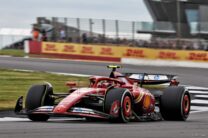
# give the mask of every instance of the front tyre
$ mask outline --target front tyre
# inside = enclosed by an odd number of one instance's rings
[[[164,120],[169,120],[184,121],[188,118],[190,111],[190,95],[189,93],[184,87],[180,86],[172,86],[165,89],[163,94],[161,97],[161,104],[160,102],[161,113]]]
[[[28,113],[28,118],[33,121],[47,121],[49,118],[49,116],[44,114],[35,114],[31,113],[30,115],[30,111],[31,111],[37,108],[42,106],[53,105],[54,101],[49,96],[53,94],[53,90],[52,87],[46,84],[42,85],[33,85],[29,90],[27,94],[25,105],[26,109],[29,114]]]
[[[108,90],[105,97],[104,106],[104,112],[111,115],[112,116],[111,121],[114,122],[120,122],[125,123],[129,122],[132,116],[132,110],[133,106],[132,102],[132,98],[131,94],[128,89],[118,88],[113,88],[109,90]]]

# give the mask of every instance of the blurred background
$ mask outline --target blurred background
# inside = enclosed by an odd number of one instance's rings
[[[13,48],[22,49],[25,40],[36,39],[40,41],[82,43],[91,44],[120,45],[134,47],[159,48],[168,49],[202,50],[208,50],[208,16],[206,13],[208,10],[208,0],[143,0],[143,2],[152,20],[153,21],[133,21],[111,20],[105,19],[83,18],[55,17],[37,17],[36,21],[32,23],[31,28],[27,29],[15,28],[0,28],[0,49],[7,48]]]

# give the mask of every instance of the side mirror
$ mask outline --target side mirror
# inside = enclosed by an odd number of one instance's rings
[[[170,81],[170,86],[178,86],[179,85],[179,81],[178,81],[175,79],[174,79]]]
[[[66,86],[71,87],[69,88],[75,87],[78,85],[76,84],[78,83],[74,82],[68,81],[70,82],[66,82]]]

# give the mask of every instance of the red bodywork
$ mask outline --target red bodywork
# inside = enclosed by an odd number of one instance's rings
[[[111,86],[112,86],[120,88],[126,88],[131,92],[134,102],[133,100],[135,107],[135,111],[142,113],[140,114],[145,114],[154,112],[155,100],[154,96],[146,89],[139,87],[137,82],[132,81],[134,80],[129,79],[126,77],[117,77],[113,78],[107,77],[95,76],[90,78],[90,86],[87,88],[79,88],[75,90],[61,101],[53,110],[52,112],[56,114],[60,114],[75,115],[81,116],[92,117],[103,118],[103,116],[98,114],[92,114],[78,113],[70,112],[71,108],[77,106],[75,105],[81,101],[83,97],[90,95],[92,95],[105,96],[106,92],[110,85]],[[121,76],[121,74],[117,72],[113,72],[118,76]],[[71,84],[73,83],[69,83],[67,84]],[[111,113],[106,113],[109,114]]]

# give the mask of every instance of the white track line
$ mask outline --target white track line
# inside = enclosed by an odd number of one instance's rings
[[[25,118],[21,118],[7,117],[3,117],[5,118],[0,118],[0,122],[9,122],[22,121],[29,121],[29,119]]]
[[[5,55],[0,55],[0,57],[11,57],[13,56]]]
[[[11,69],[15,71],[26,72],[36,72],[33,70],[29,70],[17,69]]]
[[[206,112],[208,111],[208,107],[204,107],[196,106],[191,106],[191,111],[192,109],[191,114],[193,113],[197,113]]]
[[[187,86],[188,89],[194,89],[194,91],[190,91],[192,90],[188,91],[195,96],[194,97],[195,99],[190,102],[193,104],[195,104],[195,106],[191,106],[191,111],[192,109],[191,113],[196,113],[207,112],[208,110],[208,106],[204,106],[207,105],[208,105],[208,100],[200,100],[200,98],[208,98],[208,95],[202,95],[204,94],[208,94],[208,91],[200,91],[200,89],[203,90],[207,90],[208,88],[203,87]],[[203,106],[196,106],[197,104],[201,105],[205,105]],[[195,89],[199,89],[199,91],[195,91]],[[198,95],[199,94],[201,95]]]
[[[207,92],[205,91],[189,91],[189,93],[194,94],[208,94],[208,90]]]
[[[56,72],[50,72],[44,71],[47,73],[61,75],[69,76],[82,77],[86,77],[95,76],[93,75],[79,74],[71,73]],[[31,70],[17,69],[11,69],[11,70],[23,72],[37,72],[39,71]]]
[[[185,86],[189,89],[208,89],[208,88],[204,87],[193,86],[185,85],[184,85]]]
[[[89,75],[81,74],[67,73],[53,72],[46,72],[48,73],[60,75],[70,76],[81,77],[89,77],[94,75]]]
[[[193,97],[197,98],[207,98],[208,100],[208,95],[197,95]]]
[[[154,66],[158,66],[162,67],[160,66],[168,67],[166,66],[173,67],[182,67],[199,68],[208,68],[208,63],[206,62],[198,62],[188,61],[184,61],[168,60],[159,60],[161,59],[155,60],[141,59],[125,58],[121,58],[121,63],[125,64],[136,65]]]
[[[194,99],[196,100],[192,100],[191,103],[198,104],[208,104],[208,100],[200,100]]]

